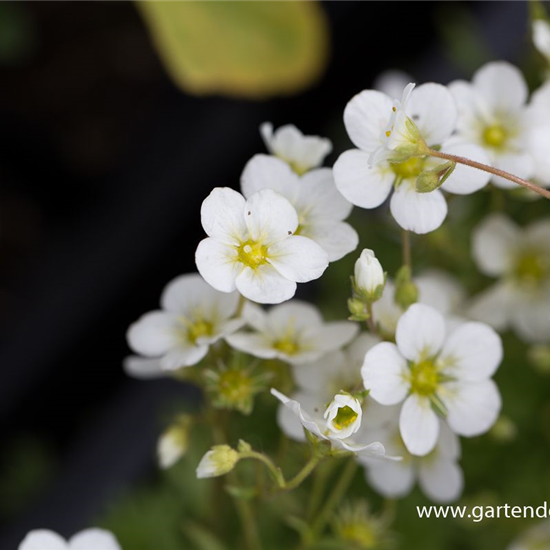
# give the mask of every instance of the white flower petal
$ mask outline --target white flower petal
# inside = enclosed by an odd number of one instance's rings
[[[19,546],[17,550],[69,550],[67,542],[60,535],[48,530],[35,530],[28,533],[25,538]]]
[[[166,372],[163,371],[161,367],[159,358],[146,359],[138,356],[129,356],[124,359],[123,364],[123,368],[126,374],[132,377],[140,379],[148,379],[161,378],[166,376]]]
[[[296,441],[305,441],[306,439],[304,431],[304,427],[299,419],[292,409],[287,406],[280,404],[277,411],[277,422],[279,427],[286,436]],[[320,403],[315,398],[312,394],[304,392],[298,392],[292,396],[292,400],[299,403],[302,410],[313,412],[315,408],[319,407]]]
[[[315,330],[312,340],[316,348],[320,350],[324,353],[335,351],[341,348],[350,342],[357,334],[359,330],[358,324],[347,321],[335,321],[327,324]]]
[[[444,372],[448,372],[460,380],[480,380],[492,376],[500,365],[503,355],[502,342],[500,336],[490,327],[484,323],[474,322],[468,322],[456,329],[447,339],[439,357],[442,361],[449,361],[451,366]]]
[[[458,115],[457,105],[451,93],[446,87],[439,84],[431,83],[427,83],[419,86],[413,90],[407,103],[406,110],[406,115],[414,121],[426,143],[431,146],[440,144],[450,137],[455,128]]]
[[[400,461],[402,457],[393,457],[387,456],[384,446],[379,442],[373,442],[365,445],[356,443],[348,439],[335,439],[331,438],[331,441],[335,447],[344,449],[345,450],[356,453],[360,457],[370,457],[392,461]]]
[[[254,356],[266,359],[271,359],[277,357],[278,353],[271,345],[264,336],[252,333],[241,332],[230,335],[226,339],[229,345],[235,349],[239,350]]]
[[[389,280],[386,281],[382,297],[373,304],[373,317],[375,322],[384,334],[394,335],[398,321],[404,311],[395,303],[395,289],[393,283]]]
[[[445,322],[443,317],[436,309],[419,303],[411,305],[408,310],[403,314],[398,323],[396,331],[396,340],[400,353],[410,361],[416,361],[422,358],[433,356],[439,352],[443,344],[445,336]]]
[[[408,495],[414,486],[415,478],[415,473],[411,461],[405,462],[388,462],[370,463],[366,470],[366,478],[369,484],[380,494],[388,498],[400,498]]]
[[[162,311],[154,311],[145,314],[129,327],[126,335],[128,343],[132,350],[140,354],[150,357],[162,355],[172,348],[188,341],[175,314]]]
[[[247,325],[252,328],[258,331],[263,332],[267,329],[267,313],[262,307],[255,304],[251,302],[247,301],[244,306],[242,315],[245,320]]]
[[[243,211],[246,218],[246,222],[251,238],[256,242],[261,242],[267,246],[285,239],[295,231],[298,226],[298,216],[295,209],[289,201],[279,193],[270,189],[264,189],[252,195],[247,201]]]
[[[512,324],[519,336],[525,341],[531,343],[546,343],[550,342],[550,288],[546,294],[541,294],[530,297],[525,297],[524,301],[513,311]]]
[[[397,69],[390,69],[382,72],[376,77],[373,83],[373,89],[377,90],[385,94],[391,98],[397,98],[401,96],[405,88],[413,79],[409,74]]]
[[[476,90],[481,93],[495,112],[508,112],[513,111],[521,107],[527,101],[528,89],[525,80],[520,70],[516,67],[506,62],[500,61],[488,63],[480,68],[473,77],[472,82]]]
[[[434,269],[422,272],[423,273],[414,279],[419,292],[418,302],[434,308],[443,314],[448,314],[458,309],[465,299],[465,291],[456,278],[444,271]]]
[[[457,164],[453,172],[442,185],[442,189],[451,193],[463,195],[473,193],[485,187],[491,178],[489,173],[461,164]],[[468,143],[461,143],[450,140],[442,146],[442,152],[464,157],[477,162],[488,165],[490,164],[490,159],[482,148],[476,145]]]
[[[226,187],[222,188],[215,188],[203,202],[201,209],[201,221],[204,229],[208,236],[225,243],[235,245],[244,240],[247,230],[243,214],[245,205],[245,199],[241,194],[229,188]]]
[[[511,269],[515,250],[519,245],[520,234],[519,229],[510,219],[501,214],[492,214],[483,220],[473,232],[472,243],[472,254],[480,271],[486,275],[493,276],[498,276]]]
[[[317,437],[326,440],[327,438],[321,431],[318,424],[312,418],[309,414],[302,410],[300,403],[287,397],[283,394],[272,388],[270,393],[274,396],[298,417],[304,428]]]
[[[428,398],[415,395],[411,395],[405,401],[401,410],[399,425],[401,435],[407,449],[411,454],[419,456],[425,456],[433,450],[437,442],[439,431],[439,421],[436,414],[432,409]]]
[[[335,184],[333,170],[328,168],[321,168],[309,172],[302,177],[298,184],[298,188],[300,193],[296,206],[297,210],[303,209],[307,211],[308,219],[317,219],[327,221],[341,221],[348,217],[352,210],[352,204],[347,200],[343,196],[337,189]]]
[[[349,359],[348,363],[352,365],[360,367],[363,364],[366,353],[377,344],[381,341],[379,337],[367,332],[363,332],[347,347],[347,355]]]
[[[100,529],[88,529],[73,536],[70,540],[70,550],[120,550],[120,546],[114,536],[110,532]]]
[[[550,27],[547,21],[540,19],[535,19],[532,24],[532,36],[533,42],[538,51],[544,56],[548,59],[550,59]]]
[[[513,313],[511,290],[507,283],[497,283],[484,290],[473,297],[466,308],[466,312],[469,317],[488,324],[497,330],[503,331],[508,327],[510,319]]]
[[[397,223],[404,229],[420,234],[428,233],[440,227],[447,215],[447,204],[443,195],[438,189],[427,193],[418,193],[414,186],[414,182],[410,181],[403,181],[396,189],[390,201],[390,209],[393,216]]]
[[[329,262],[337,261],[357,248],[359,241],[358,233],[347,222],[321,222],[308,225],[301,233],[301,235],[309,238],[316,242],[327,254]]]
[[[459,437],[450,429],[446,422],[440,419],[440,431],[435,453],[440,456],[448,460],[457,461],[461,458],[461,449]]]
[[[241,176],[241,189],[243,194],[246,198],[250,198],[255,193],[264,189],[271,189],[281,194],[292,203],[299,190],[300,178],[295,174],[287,163],[280,159],[272,156],[258,154],[248,161]]]
[[[434,502],[441,503],[453,502],[459,498],[462,492],[464,484],[463,474],[461,469],[456,462],[441,457],[437,457],[430,460],[423,460],[419,469],[419,483],[422,490],[427,497]]]
[[[336,187],[343,196],[354,205],[369,209],[378,207],[386,200],[391,191],[395,175],[386,162],[373,166],[369,165],[369,154],[358,149],[354,149],[345,152],[339,157],[334,166],[334,175]]]
[[[290,325],[293,331],[299,333],[314,328],[320,327],[323,323],[323,318],[318,308],[312,304],[299,300],[292,301],[270,309],[267,315],[267,320],[266,327],[268,332],[278,337],[282,337],[286,335]]]
[[[171,281],[165,288],[161,297],[161,305],[163,309],[189,317],[193,317],[193,313],[199,311],[210,320],[214,318],[218,321],[226,320],[234,315],[237,309],[239,301],[239,293],[220,293],[215,290],[198,274],[185,274]]]
[[[198,270],[207,283],[217,290],[226,293],[232,292],[236,289],[235,280],[238,275],[243,271],[243,265],[238,260],[238,254],[236,249],[212,238],[206,238],[199,243],[195,255],[195,259]]]
[[[380,145],[380,137],[386,126],[391,116],[393,104],[392,99],[380,92],[372,90],[366,90],[355,96],[350,100],[345,109],[344,114],[344,121],[349,137],[356,146],[362,150],[370,153]]]
[[[535,128],[529,133],[529,140],[528,149],[534,160],[534,172],[533,177],[540,183],[547,186],[550,182],[550,156],[548,152],[550,140],[550,124],[546,124]]]
[[[347,387],[344,383],[344,387],[334,387],[334,381],[340,382],[341,377],[347,377],[348,372],[346,368],[349,364],[343,351],[336,351],[325,355],[317,361],[296,366],[292,371],[295,382],[298,387],[305,392],[318,396],[322,402],[326,402],[333,397],[335,393]]]
[[[328,266],[328,255],[319,245],[312,240],[308,238],[300,236],[291,236],[278,243],[273,244],[268,250],[268,262],[284,277],[292,281],[301,282],[307,282],[319,278]]]
[[[535,172],[535,163],[531,152],[506,152],[494,158],[493,165],[497,168],[525,179],[531,179]],[[499,176],[493,176],[491,182],[499,188],[508,189],[518,189],[517,184]]]
[[[535,247],[545,252],[550,258],[550,218],[543,218],[529,224],[524,231],[524,242],[529,246]]]
[[[441,398],[447,408],[447,421],[452,430],[460,435],[468,437],[479,435],[487,431],[497,419],[501,408],[501,398],[496,384],[490,379],[477,382],[458,382],[448,383],[441,394]]]
[[[406,380],[406,375],[408,370],[407,363],[394,344],[386,342],[378,344],[368,351],[365,357],[361,372],[365,388],[370,391],[370,396],[382,405],[392,405],[401,402],[407,394],[409,389],[409,385]]]
[[[186,348],[180,347],[172,349],[162,357],[160,359],[160,364],[163,371],[172,371],[177,369],[194,365],[200,362],[207,354],[209,349],[207,345],[198,345]]]
[[[281,303],[293,297],[296,291],[296,283],[285,278],[269,264],[265,264],[260,266],[254,270],[247,266],[236,279],[236,286],[240,293],[247,298],[258,303],[273,304]]]

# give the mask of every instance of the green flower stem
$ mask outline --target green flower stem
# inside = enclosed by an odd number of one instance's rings
[[[344,496],[355,475],[357,468],[357,463],[355,457],[348,459],[348,462],[342,471],[341,475],[312,526],[312,542],[322,533],[334,509],[340,502]]]
[[[373,311],[372,302],[367,302],[367,310],[368,316],[366,320],[366,325],[370,332],[371,332],[376,335],[378,332],[373,316]]]
[[[334,466],[339,461],[333,460],[325,463],[323,467],[315,470],[313,484],[309,499],[307,517],[309,523],[314,518],[315,514],[320,507],[327,482]]]
[[[315,469],[319,463],[323,460],[324,456],[318,453],[314,452],[309,460],[299,472],[290,480],[286,483],[283,489],[286,491],[292,490],[299,486]]]
[[[499,169],[462,157],[427,148],[427,154],[431,156],[448,160],[478,169],[506,179],[534,192],[550,200],[550,191],[519,177]]]
[[[408,266],[412,273],[412,262],[411,245],[410,232],[406,230],[402,230],[402,247],[403,261],[403,265]]]
[[[241,459],[254,459],[259,461],[263,463],[267,468],[271,474],[274,480],[279,488],[285,488],[286,483],[283,475],[280,468],[276,467],[270,458],[263,454],[255,451],[248,451],[246,452],[241,452],[240,455]]]

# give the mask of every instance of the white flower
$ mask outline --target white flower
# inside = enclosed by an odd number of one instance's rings
[[[312,363],[295,365],[292,370],[293,375],[296,385],[296,392],[290,397],[301,404],[302,409],[307,411],[310,415],[323,410],[334,395],[341,391],[352,394],[363,389],[363,385],[360,371],[366,352],[380,341],[377,337],[368,333],[363,333],[352,342],[346,349],[330,353]],[[280,428],[288,437],[297,441],[306,441],[303,428],[298,418],[286,407],[281,405],[278,410],[277,420]],[[362,426],[375,427],[385,421],[390,407],[383,407],[367,396],[363,403]]]
[[[432,452],[425,456],[420,457],[412,455],[408,452],[399,433],[399,407],[386,407],[394,411],[393,418],[383,426],[377,429],[361,429],[360,436],[366,438],[380,440],[388,453],[402,456],[403,460],[399,462],[382,461],[363,458],[359,460],[365,467],[366,479],[371,486],[384,497],[395,499],[408,495],[417,481],[424,494],[433,501],[439,503],[445,503],[457,500],[460,496],[464,485],[463,474],[458,462],[460,458],[460,444],[459,439],[442,420],[439,420],[439,435],[435,446]]]
[[[546,61],[550,63],[550,26],[548,22],[542,19],[535,19],[532,24],[532,36],[533,42],[537,50],[545,57]]]
[[[307,282],[320,277],[328,265],[327,253],[311,239],[293,234],[299,226],[298,215],[288,200],[274,190],[264,189],[254,194],[247,200],[239,193],[229,188],[215,188],[203,203],[201,210],[202,225],[208,237],[199,244],[196,253],[196,262],[199,271],[208,283],[221,292],[231,292],[236,289],[245,297],[258,303],[278,303],[288,300],[295,294],[297,282]]]
[[[370,396],[382,405],[394,405],[404,401],[400,416],[400,433],[409,452],[414,455],[423,456],[431,452],[436,444],[439,432],[439,423],[434,408],[445,413],[450,428],[457,434],[469,437],[481,434],[488,430],[496,420],[501,406],[501,398],[495,383],[491,379],[502,358],[502,344],[500,338],[493,329],[483,323],[473,322],[464,323],[447,335],[443,316],[433,308],[422,304],[413,304],[403,315],[397,324],[396,343],[383,342],[375,346],[366,354],[362,372],[365,388],[370,390]]]
[[[256,155],[247,163],[241,178],[241,189],[245,198],[249,198],[255,193],[263,189],[273,189],[287,199],[294,207],[298,215],[299,224],[294,234],[312,239],[326,251],[331,262],[338,260],[356,248],[358,244],[358,235],[351,226],[343,221],[348,217],[353,207],[340,193],[335,187],[332,169],[326,168],[312,170],[300,178],[288,165],[279,159],[265,155]]]
[[[272,124],[268,122],[261,124],[260,131],[269,152],[283,160],[299,175],[303,174],[311,169],[321,166],[325,158],[332,150],[332,144],[330,140],[317,136],[306,136],[297,128],[293,125],[287,125],[280,127],[274,132]]]
[[[507,548],[507,550],[545,550],[550,548],[550,518],[549,520],[543,521],[539,523],[534,527],[528,530],[524,533]],[[545,510],[547,508],[541,507]]]
[[[400,147],[409,147],[414,139],[407,129],[406,120],[413,120],[423,140],[431,147],[441,145],[441,151],[468,157],[481,162],[487,162],[487,157],[478,146],[455,142],[450,138],[456,124],[457,110],[453,97],[445,87],[430,82],[414,89],[407,87],[404,102],[395,102],[382,92],[371,90],[362,91],[348,103],[344,113],[344,120],[349,137],[358,148],[346,152],[340,156],[334,167],[334,175],[337,188],[352,204],[364,208],[375,208],[381,205],[395,188],[390,204],[391,214],[402,228],[418,233],[426,233],[437,229],[443,222],[447,213],[447,206],[443,193],[438,189],[423,193],[417,192],[415,185],[417,177],[423,172],[440,165],[442,161],[429,157],[414,156],[402,162],[388,162],[387,158],[397,154]],[[457,194],[473,193],[487,184],[489,175],[465,166],[457,166],[454,171],[442,185],[442,189]]]
[[[18,550],[121,550],[116,538],[109,532],[101,529],[93,529],[85,530],[75,535],[68,541],[56,533],[48,530],[37,530],[29,532],[23,541],[19,546]]]
[[[480,271],[491,277],[498,277],[499,281],[476,297],[468,311],[472,317],[487,322],[498,330],[503,330],[510,326],[523,339],[532,343],[550,342],[550,217],[533,222],[525,228],[518,227],[512,220],[501,214],[493,214],[484,220],[473,233],[473,256]]]
[[[227,445],[216,445],[203,456],[196,470],[196,474],[199,479],[222,476],[231,471],[239,460],[239,453]]]
[[[385,283],[385,274],[379,261],[372,250],[368,249],[364,249],[359,258],[355,263],[354,269],[355,285],[356,289],[367,296],[371,297],[373,301],[381,294]]]
[[[471,83],[464,81],[455,81],[448,86],[457,101],[459,109],[459,117],[457,127],[457,140],[476,144],[483,148],[489,157],[490,165],[526,179],[534,176],[535,166],[530,150],[532,119],[536,118],[527,108],[528,89],[522,74],[517,68],[505,62],[492,62],[481,67],[474,75]],[[500,177],[492,177],[495,185],[505,188],[514,188],[516,184]],[[547,131],[544,141],[548,143],[550,135]]]
[[[157,451],[158,461],[161,468],[166,469],[171,467],[185,455],[188,449],[189,443],[189,432],[191,425],[192,417],[188,415],[181,415],[173,424],[166,429],[159,439],[157,446]]]
[[[127,334],[128,343],[132,350],[152,360],[145,362],[136,362],[133,358],[129,370],[143,366],[146,373],[159,367],[166,372],[196,364],[206,356],[210,345],[241,327],[245,322],[241,319],[234,319],[238,307],[239,297],[237,293],[226,294],[215,291],[197,274],[186,274],[175,279],[166,286],[161,297],[161,310],[147,313],[129,327]]]
[[[361,456],[373,456],[381,458],[386,456],[384,447],[379,441],[366,444],[357,443],[347,435],[354,433],[359,429],[361,421],[361,406],[358,400],[349,395],[337,394],[328,406],[323,417],[318,410],[311,415],[304,410],[299,402],[289,398],[272,388],[271,393],[301,421],[302,427],[320,440],[329,441],[334,449],[349,451]]]
[[[234,348],[264,359],[279,359],[295,365],[314,361],[326,354],[341,348],[352,340],[359,330],[357,324],[346,321],[325,322],[316,306],[296,300],[287,303],[273,307],[267,311],[253,304],[247,304],[242,314],[253,332],[240,331],[227,338],[227,342]]]
[[[418,303],[428,305],[436,309],[446,316],[457,315],[465,299],[465,292],[463,288],[455,278],[446,272],[434,269],[426,271],[415,277],[413,281],[418,291]],[[373,317],[375,322],[384,335],[388,336],[390,339],[394,336],[399,319],[404,312],[395,300],[395,287],[392,281],[387,280],[382,297],[373,304]]]

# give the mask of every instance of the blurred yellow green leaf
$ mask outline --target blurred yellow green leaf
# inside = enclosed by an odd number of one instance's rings
[[[180,2],[148,0],[136,3],[146,22],[157,50],[168,72],[177,85],[185,91],[196,94],[220,94],[259,99],[271,96],[297,92],[311,85],[320,75],[326,65],[328,54],[328,24],[322,8],[317,1],[192,1]]]

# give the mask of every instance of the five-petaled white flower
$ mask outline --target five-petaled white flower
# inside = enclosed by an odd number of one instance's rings
[[[325,323],[319,310],[314,306],[305,302],[294,300],[288,303],[275,306],[266,312],[260,307],[253,304],[246,304],[242,315],[254,332],[239,331],[227,338],[227,342],[234,348],[264,359],[279,359],[292,364],[301,364],[314,361],[326,354],[339,349],[351,341],[358,332],[358,324],[347,321],[338,321]]]
[[[360,372],[366,352],[380,341],[377,337],[368,333],[363,333],[354,340],[346,349],[330,353],[312,363],[296,365],[291,369],[296,385],[296,390],[290,398],[299,402],[302,408],[312,414],[324,409],[333,396],[341,391],[353,394],[364,389]],[[278,410],[277,419],[280,429],[290,438],[297,441],[304,441],[305,437],[303,428],[298,418],[288,408],[281,404]],[[377,427],[389,419],[391,408],[380,405],[368,396],[363,401],[362,426]]]
[[[474,230],[472,252],[478,267],[484,274],[493,277],[499,277],[499,281],[494,285],[475,297],[468,312],[472,317],[488,323],[498,330],[504,330],[511,326],[521,338],[532,343],[550,342],[550,218],[545,218],[534,222],[522,229],[511,220],[502,214],[492,214]]]
[[[321,166],[325,158],[332,150],[332,144],[329,139],[316,136],[311,136],[305,135],[297,128],[293,125],[287,125],[279,127],[274,133],[272,123],[266,122],[261,125],[260,132],[265,143],[266,147],[271,154],[278,157],[287,163],[297,174],[301,175],[313,168]]]
[[[19,546],[18,550],[121,550],[116,538],[109,532],[101,529],[88,529],[76,534],[67,541],[55,532],[47,530],[39,530],[31,531],[25,538]]]
[[[139,373],[140,368],[151,375],[156,371],[171,371],[196,364],[204,358],[211,344],[239,329],[244,323],[243,319],[235,318],[240,296],[236,293],[227,294],[216,291],[197,274],[186,274],[175,279],[166,286],[161,297],[161,310],[147,313],[129,327],[127,334],[128,343],[132,350],[150,359],[130,358],[126,367],[131,372],[133,368]]]
[[[350,395],[343,392],[336,394],[323,412],[317,410],[310,414],[304,410],[299,402],[289,398],[272,388],[271,393],[300,420],[303,428],[321,440],[330,442],[333,449],[353,452],[360,456],[386,457],[385,448],[380,442],[374,442],[367,444],[356,443],[351,436],[360,429],[362,414],[362,408],[359,400]]]
[[[294,234],[299,224],[298,215],[290,202],[277,192],[270,189],[264,189],[254,194],[247,200],[239,193],[229,188],[215,188],[204,201],[201,210],[202,225],[208,237],[199,244],[196,253],[196,262],[199,271],[206,281],[221,292],[231,292],[236,289],[245,297],[258,303],[280,303],[291,298],[296,292],[297,282],[307,282],[320,277],[328,265],[327,253],[311,239]]]
[[[480,68],[474,75],[471,83],[464,81],[455,81],[448,85],[458,104],[459,112],[456,140],[479,145],[486,151],[492,166],[526,179],[531,178],[535,173],[535,164],[530,149],[532,138],[530,134],[533,128],[533,120],[537,117],[527,105],[528,89],[523,76],[517,68],[506,62],[491,62]],[[514,183],[496,176],[492,180],[498,187],[509,188],[517,187]],[[543,129],[537,138],[546,144],[550,141],[549,129]]]
[[[359,433],[360,438],[380,440],[389,454],[403,456],[402,462],[395,462],[372,460],[367,457],[359,459],[365,469],[366,480],[380,494],[388,498],[402,498],[409,494],[417,481],[424,494],[434,502],[443,503],[451,502],[459,498],[464,485],[463,474],[458,462],[461,454],[459,438],[452,432],[443,420],[439,420],[439,435],[434,450],[426,456],[419,457],[410,454],[404,444],[399,432],[399,405],[394,405],[371,411],[375,415],[379,414],[379,410],[389,410],[391,413],[384,412],[384,419],[372,427],[363,425]]]
[[[480,162],[487,162],[487,157],[481,149],[474,145],[456,142],[451,136],[455,128],[457,113],[456,103],[448,90],[439,84],[429,83],[418,86],[414,91],[411,85],[407,86],[401,101],[394,101],[382,92],[371,90],[364,91],[354,97],[348,104],[344,113],[344,120],[348,134],[358,149],[347,151],[340,156],[334,167],[334,175],[337,188],[352,204],[364,208],[375,208],[381,205],[395,188],[390,204],[391,214],[402,228],[421,234],[435,230],[442,224],[447,214],[447,203],[440,189],[419,193],[416,188],[417,177],[426,170],[430,170],[441,164],[440,160],[424,156],[406,155],[400,160],[401,153],[407,153],[420,138],[430,147],[440,146],[442,151],[471,158]],[[490,176],[470,167],[458,165],[440,188],[449,192],[459,194],[473,193],[487,184]],[[411,120],[421,136],[411,135]]]
[[[322,168],[310,171],[301,177],[292,171],[288,164],[277,158],[264,155],[256,155],[247,163],[241,178],[241,190],[246,199],[262,189],[273,189],[289,200],[296,210],[299,218],[299,224],[294,234],[310,238],[318,244],[327,252],[329,261],[336,261],[355,249],[358,244],[358,233],[347,223],[342,221],[348,217],[353,207],[340,193],[335,187],[332,169]]]
[[[413,304],[398,321],[396,333],[396,344],[385,342],[376,345],[366,354],[362,370],[364,384],[373,399],[384,405],[394,405],[404,401],[400,415],[400,433],[409,452],[414,455],[423,456],[431,452],[436,445],[440,425],[434,408],[445,414],[450,428],[457,434],[469,437],[481,434],[488,430],[496,420],[501,406],[501,398],[497,387],[491,378],[502,360],[502,345],[500,337],[491,327],[479,322],[469,322],[461,324],[446,336],[445,319],[437,310],[422,304]]]

